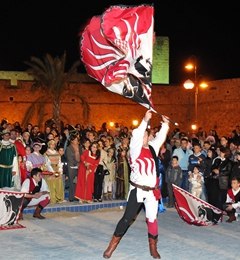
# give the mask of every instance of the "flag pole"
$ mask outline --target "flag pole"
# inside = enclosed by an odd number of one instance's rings
[[[162,117],[163,115],[159,113],[149,105],[149,109],[156,113],[158,116]],[[176,126],[180,125],[178,123],[174,121],[169,118],[168,117],[169,122],[170,122]]]
[[[180,125],[178,123],[174,121],[169,118],[168,117],[169,122],[170,122],[176,126]],[[161,117],[162,117],[162,114],[161,114],[157,112],[156,113],[157,115]]]

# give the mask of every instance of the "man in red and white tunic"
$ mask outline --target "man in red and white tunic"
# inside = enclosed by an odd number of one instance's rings
[[[24,203],[23,201],[22,211],[26,208],[28,206],[36,206],[36,209],[33,215],[34,218],[45,219],[45,217],[40,214],[44,207],[45,207],[49,204],[50,200],[50,194],[49,196],[50,191],[46,182],[42,177],[42,170],[38,168],[33,168],[31,172],[31,177],[27,178],[23,183],[22,185],[21,192],[26,193],[24,197]],[[22,214],[22,212],[21,213],[19,219],[23,219]]]
[[[225,222],[231,223],[232,221],[236,221],[236,216],[240,211],[240,177],[238,176],[234,176],[231,181],[231,188],[229,188],[227,192],[227,196],[225,208],[225,211],[229,217],[229,219]]]
[[[158,225],[157,221],[158,205],[158,201],[161,197],[159,185],[158,164],[157,155],[161,146],[166,139],[167,133],[169,129],[169,122],[167,117],[162,116],[163,121],[161,129],[153,140],[149,141],[149,135],[147,129],[148,123],[152,116],[151,110],[148,110],[145,115],[139,127],[133,130],[130,145],[130,163],[131,169],[130,182],[130,186],[125,213],[118,223],[111,241],[108,247],[105,251],[103,255],[104,258],[110,258],[113,252],[116,248],[122,237],[125,233],[138,212],[143,203],[144,203],[146,215],[146,220],[148,227],[148,233],[150,253],[153,258],[160,258],[156,245],[158,236]]]

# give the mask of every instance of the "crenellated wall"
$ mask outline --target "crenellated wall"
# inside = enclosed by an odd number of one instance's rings
[[[198,101],[198,126],[202,126],[207,133],[210,129],[216,129],[219,135],[229,135],[236,125],[240,124],[239,112],[240,90],[240,78],[235,79],[221,80],[208,82],[209,87],[203,90],[199,88]],[[100,84],[94,81],[88,82],[84,79],[79,83],[69,83],[66,88],[72,93],[77,93],[85,96],[91,107],[90,121],[99,129],[103,122],[118,122],[130,127],[133,120],[141,120],[146,110],[146,108],[117,94],[110,92]],[[181,131],[188,132],[188,95],[190,95],[190,105],[191,121],[194,122],[194,89],[189,92],[182,86],[172,85],[153,85],[152,90],[152,94],[155,110],[168,116],[179,123],[179,127]],[[6,117],[11,124],[17,121],[22,122],[24,114],[31,102],[44,93],[30,93],[30,88],[33,82],[29,81],[18,80],[17,86],[11,86],[10,80],[0,80],[0,120]],[[61,121],[74,125],[78,123],[86,125],[82,117],[82,108],[80,102],[74,96],[64,96],[62,103],[62,113],[65,118]],[[43,128],[44,122],[52,117],[52,107],[50,103],[46,105],[46,113],[42,127]],[[161,118],[154,113],[151,123],[152,126],[159,125]],[[30,123],[37,124],[37,115],[36,114]],[[171,123],[171,132],[175,126]]]

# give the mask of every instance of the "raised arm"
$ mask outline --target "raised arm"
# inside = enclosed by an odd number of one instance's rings
[[[163,143],[165,142],[169,128],[169,122],[168,117],[164,116],[162,116],[162,120],[163,119],[161,128],[159,132],[157,132],[156,137],[151,141],[149,141],[149,145],[151,145],[154,149],[156,154],[160,153],[159,152],[159,150]]]
[[[144,133],[147,127],[148,122],[152,116],[152,113],[149,109],[145,114],[145,115],[140,124],[138,127],[139,128],[134,129],[132,133],[132,137],[130,143],[130,151],[132,160],[134,160],[139,156],[141,149],[143,145],[143,141]]]

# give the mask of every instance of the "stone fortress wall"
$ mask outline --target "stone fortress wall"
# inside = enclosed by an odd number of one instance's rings
[[[229,135],[236,125],[240,124],[239,112],[240,104],[240,78],[235,78],[208,82],[209,87],[203,90],[199,88],[198,99],[198,127],[202,127],[207,133],[211,129],[215,129],[219,135]],[[90,105],[91,111],[89,121],[93,123],[98,131],[103,122],[107,122],[108,127],[110,122],[117,122],[130,128],[134,119],[140,122],[146,110],[146,108],[128,99],[109,91],[99,83],[91,79],[86,75],[78,75],[78,79],[74,82],[68,84],[67,89],[76,94],[81,94],[86,98]],[[39,96],[43,94],[38,92],[32,94],[29,89],[34,82],[30,77],[26,80],[19,79],[14,82],[8,79],[1,77],[0,84],[0,119],[5,118],[12,123],[16,121],[22,122],[25,112],[30,104]],[[152,96],[155,110],[160,113],[168,116],[179,124],[180,131],[188,132],[188,93],[184,86],[164,84],[154,84],[152,88]],[[61,121],[74,125],[78,123],[86,126],[87,122],[83,122],[81,102],[74,97],[64,97],[62,104],[62,113],[65,119]],[[190,90],[190,106],[191,122],[194,122],[194,90]],[[46,104],[47,112],[41,127],[43,131],[44,122],[52,117],[52,103]],[[159,125],[161,118],[154,113],[151,122],[152,127]],[[37,123],[37,115],[31,120],[32,125]],[[176,127],[171,123],[171,131]],[[25,72],[12,72],[20,74]]]

